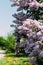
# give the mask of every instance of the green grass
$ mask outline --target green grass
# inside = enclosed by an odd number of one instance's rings
[[[27,60],[29,59],[28,56],[25,55],[25,56],[22,54],[21,54],[16,55],[16,53],[6,53],[5,57],[1,59],[0,60],[0,65],[31,65],[31,63]]]
[[[28,58],[26,57],[9,57],[11,56],[7,57],[9,56],[5,57],[1,59],[0,60],[0,65],[30,65],[28,61]]]

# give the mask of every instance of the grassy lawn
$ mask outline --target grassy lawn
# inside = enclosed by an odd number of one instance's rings
[[[0,59],[0,65],[33,65],[28,61],[29,59],[27,55],[25,55],[25,56],[21,54],[16,55],[15,53],[7,53],[9,52],[5,53],[5,57],[1,58]],[[1,47],[0,50],[1,51],[2,51]],[[5,49],[4,51],[6,51]]]
[[[17,56],[15,53],[6,53],[5,56],[6,57],[0,58],[0,65],[33,65],[27,60],[29,60],[28,56],[25,56],[21,54]]]
[[[9,56],[5,57],[1,59],[0,60],[0,65],[32,65],[29,61],[28,63],[28,58],[26,57],[9,57],[11,56],[7,57]]]

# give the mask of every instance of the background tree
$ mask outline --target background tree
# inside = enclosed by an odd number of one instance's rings
[[[13,49],[14,46],[16,41],[15,37],[11,34],[8,34],[6,39],[8,47],[12,49]]]
[[[15,37],[11,34],[8,34],[6,38],[5,38],[1,36],[0,39],[0,48],[8,50],[7,49],[9,50],[10,48],[10,52],[12,50],[13,52],[13,48],[14,46],[16,41]]]

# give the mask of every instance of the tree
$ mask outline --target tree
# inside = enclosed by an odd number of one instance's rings
[[[6,41],[4,37],[0,36],[0,47],[3,48],[4,47],[5,49],[6,45]]]
[[[11,34],[8,34],[6,39],[7,43],[5,44],[9,47],[7,48],[13,49],[14,46],[16,41],[15,37]]]
[[[41,23],[43,20],[43,2],[42,2],[39,0],[10,0],[15,3],[12,4],[12,6],[18,6],[17,11],[19,13],[16,13],[12,16],[16,19],[12,22],[16,23],[16,25],[13,24],[10,26],[15,27],[15,32],[13,33],[16,37],[17,41],[15,42],[17,42],[14,48],[17,54],[21,52],[26,54],[30,54],[29,55],[31,58],[30,62],[31,61],[33,63],[35,62],[32,60],[38,58],[38,59],[42,59],[43,57],[43,27],[42,23]],[[34,57],[32,56],[36,57],[34,58],[32,58]],[[39,22],[40,20],[41,22]]]
[[[6,38],[5,38],[1,36],[0,39],[0,45],[4,50],[4,48],[9,50],[10,48],[12,51],[15,44],[16,40],[14,36],[12,34],[8,34]]]

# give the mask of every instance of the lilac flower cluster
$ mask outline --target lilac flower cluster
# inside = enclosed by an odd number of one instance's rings
[[[40,8],[38,7],[43,8],[43,2],[41,3],[40,3],[35,0],[10,0],[14,2],[14,4],[12,5],[16,6],[14,5],[19,6],[20,6],[18,9],[19,12],[21,10],[26,8],[24,7],[29,7],[31,10],[31,8],[34,9],[34,10]]]

